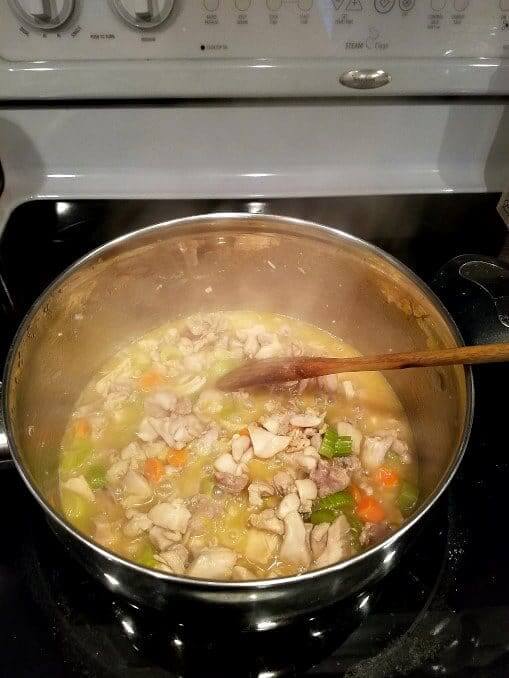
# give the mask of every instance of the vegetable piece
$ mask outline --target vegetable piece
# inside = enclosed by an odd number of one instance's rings
[[[62,450],[61,466],[60,467],[63,472],[75,471],[85,465],[93,451],[93,445],[89,439],[75,438],[69,446],[64,446]]]
[[[347,518],[351,528],[351,532],[355,534],[355,536],[359,536],[363,528],[363,523],[354,513],[350,512],[344,512]]]
[[[335,456],[344,456],[352,454],[353,449],[352,436],[339,436],[335,446]]]
[[[87,438],[91,432],[91,428],[88,420],[84,418],[79,418],[81,419],[77,419],[74,425],[74,435],[78,438]]]
[[[346,508],[351,509],[354,505],[354,500],[351,494],[346,491],[338,491],[338,492],[325,496],[315,502],[314,509],[317,510],[330,510],[336,513]]]
[[[139,564],[143,566],[155,568],[157,567],[157,563],[154,557],[155,553],[154,548],[149,542],[143,541],[140,547],[134,557],[134,560]]]
[[[176,360],[182,357],[182,352],[175,346],[170,344],[166,344],[161,347],[159,352],[162,360],[166,362],[172,360]]]
[[[272,481],[273,476],[281,469],[281,462],[278,457],[274,457],[268,460],[254,459],[248,462],[248,473],[251,480],[259,480],[268,482]]]
[[[134,367],[140,370],[147,370],[150,366],[152,361],[150,355],[143,350],[138,348],[132,354],[132,360]]]
[[[150,370],[141,375],[138,381],[139,388],[144,391],[149,391],[164,383],[164,379],[160,373],[154,370]]]
[[[83,531],[88,532],[91,528],[91,519],[96,510],[95,506],[92,502],[88,501],[82,496],[70,490],[62,489],[61,494],[61,504],[64,515],[71,523]]]
[[[396,452],[392,449],[391,449],[386,453],[385,460],[388,464],[397,468],[399,468],[401,464],[401,460],[400,457],[397,452]]]
[[[178,468],[182,468],[186,463],[190,454],[184,449],[181,450],[170,450],[167,458],[167,462],[170,466]]]
[[[211,497],[215,484],[215,480],[211,477],[206,477],[201,480],[200,486],[200,493]]]
[[[333,428],[329,427],[323,437],[319,452],[321,456],[330,459],[339,456],[343,456],[351,454],[353,449],[352,440],[351,436],[339,436]]]
[[[215,381],[232,370],[239,365],[239,360],[232,356],[227,356],[215,361],[213,365],[209,368],[208,373],[209,380],[214,382]]]
[[[249,436],[249,431],[247,427],[243,427],[239,432],[239,435],[242,436]]]
[[[329,427],[326,431],[323,437],[321,445],[319,450],[319,454],[323,457],[328,458],[332,458],[334,455],[335,445],[338,438],[338,434],[334,429]]]
[[[388,489],[397,487],[399,485],[400,481],[399,475],[394,470],[387,467],[382,466],[375,471],[373,475],[375,482],[382,487]]]
[[[399,507],[402,513],[406,515],[412,511],[417,503],[418,499],[418,487],[407,481],[402,481],[397,501]]]
[[[377,523],[383,521],[385,517],[385,512],[382,506],[373,496],[365,495],[357,505],[357,514],[360,519],[365,522]]]
[[[164,467],[162,463],[159,459],[155,457],[147,458],[144,463],[143,472],[146,478],[153,484],[158,484],[164,475]]]
[[[93,490],[98,490],[104,488],[106,484],[106,469],[103,465],[99,464],[95,464],[89,468],[85,474],[85,477],[88,483]]]
[[[351,483],[349,490],[356,504],[359,504],[363,497],[364,496],[362,492],[355,484]]]
[[[337,516],[336,512],[330,509],[317,509],[312,512],[309,517],[310,522],[315,525],[323,523],[332,523]]]

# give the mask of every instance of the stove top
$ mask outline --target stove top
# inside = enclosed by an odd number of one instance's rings
[[[509,469],[502,427],[506,404],[497,396],[499,384],[509,378],[509,366],[489,365],[476,370],[476,418],[471,442],[458,474],[437,506],[426,516],[400,564],[378,585],[327,609],[280,627],[261,624],[257,632],[228,628],[205,616],[193,623],[137,606],[115,597],[90,578],[57,541],[36,504],[12,468],[0,467],[0,510],[4,543],[0,551],[0,676],[14,676],[158,678],[184,676],[258,677],[299,676],[385,678],[392,676],[453,676],[506,677],[509,673],[509,546],[500,525],[505,516]],[[297,216],[338,226],[378,243],[429,280],[450,257],[467,251],[497,256],[504,252],[507,232],[495,213],[496,195],[280,201],[249,203],[249,209]],[[195,203],[36,202],[23,205],[14,212],[0,241],[0,323],[5,343],[29,305],[52,278],[83,253],[126,230],[192,213],[247,208],[242,204]]]

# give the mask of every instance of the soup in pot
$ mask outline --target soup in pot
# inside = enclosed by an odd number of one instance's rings
[[[381,373],[341,374],[228,394],[214,389],[217,379],[247,359],[303,355],[355,356],[356,350],[325,331],[301,321],[279,315],[237,311],[198,315],[164,325],[123,349],[94,377],[81,395],[63,437],[59,470],[61,505],[66,518],[83,533],[111,551],[144,566],[175,574],[214,580],[249,580],[295,575],[342,561],[381,541],[398,528],[418,502],[418,471],[409,422],[397,397]]]

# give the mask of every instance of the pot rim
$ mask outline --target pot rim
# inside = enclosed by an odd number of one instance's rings
[[[13,339],[6,358],[3,378],[4,394],[2,405],[8,444],[16,467],[28,489],[47,514],[65,531],[104,558],[120,566],[126,567],[134,572],[186,588],[232,592],[253,590],[276,589],[318,577],[335,574],[368,559],[374,554],[388,550],[384,560],[388,570],[395,553],[389,548],[422,518],[445,491],[455,474],[464,455],[470,436],[473,423],[474,401],[474,388],[471,366],[463,366],[465,376],[466,396],[463,432],[455,455],[445,476],[414,514],[395,532],[385,540],[351,558],[329,566],[300,574],[271,579],[240,581],[226,581],[210,580],[174,575],[146,567],[126,559],[94,542],[65,520],[46,500],[30,477],[16,445],[9,415],[10,383],[13,367],[13,358],[27,329],[38,310],[58,287],[77,271],[119,245],[164,229],[185,225],[197,228],[204,222],[252,221],[289,227],[295,226],[314,234],[345,241],[381,258],[393,266],[423,292],[441,315],[457,345],[464,345],[464,341],[454,320],[441,301],[426,283],[401,261],[370,242],[337,228],[283,215],[220,212],[178,218],[144,227],[122,235],[90,251],[66,268],[39,296],[26,314]]]

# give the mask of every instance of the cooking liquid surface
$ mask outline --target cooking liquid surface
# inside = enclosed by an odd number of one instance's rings
[[[214,579],[250,579],[291,575],[340,561],[383,539],[399,526],[417,502],[417,466],[412,447],[411,429],[398,399],[381,373],[354,373],[235,394],[222,394],[214,389],[215,380],[246,359],[290,355],[356,356],[355,349],[324,331],[303,322],[283,316],[238,311],[201,315],[164,325],[120,351],[89,384],[78,401],[62,441],[60,480],[62,508],[68,520],[102,546],[143,565],[174,573]]]

